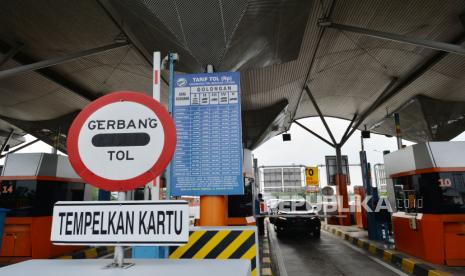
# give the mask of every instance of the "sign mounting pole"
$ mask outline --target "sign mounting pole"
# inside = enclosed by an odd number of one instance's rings
[[[161,63],[160,56],[160,52],[154,52],[153,57],[153,98],[158,101],[161,102],[161,92],[160,75]],[[150,186],[151,198],[153,200],[159,200],[160,194],[160,178],[159,176],[148,186]]]
[[[113,207],[122,208],[125,203],[126,191],[145,186],[163,173],[173,156],[176,146],[176,128],[170,115],[160,102],[144,94],[130,91],[120,91],[105,95],[94,101],[84,108],[73,121],[68,134],[67,147],[71,165],[77,173],[85,182],[105,190],[118,192],[118,203]],[[112,239],[104,242],[102,237],[98,237],[96,243],[109,243],[116,246],[114,260],[110,267],[127,267],[131,265],[124,263],[123,245],[129,239],[131,245],[135,244],[146,245],[165,245],[170,243],[166,239],[171,237],[162,237],[166,240],[157,241],[144,239],[149,232],[133,233],[134,229],[130,228],[131,233],[124,231],[124,233],[117,232],[106,236]],[[73,234],[72,230],[66,230],[65,234],[77,240],[65,240],[64,243],[75,243],[82,244],[81,232]],[[111,213],[96,212],[99,218],[92,221],[96,223],[109,217]],[[55,228],[56,242],[60,243],[66,237],[61,237],[62,233]],[[154,86],[159,85],[159,66],[155,75]],[[188,211],[184,210],[182,216],[184,221],[188,221],[187,216]],[[156,97],[160,98],[160,90],[155,87],[154,92]],[[139,221],[144,226],[136,229],[145,229],[144,215]],[[188,231],[183,234],[181,229],[178,236],[188,237]],[[88,240],[92,245],[92,239],[96,238],[87,233]],[[89,212],[85,214],[89,219],[94,212]],[[157,198],[159,194],[156,189],[153,199]],[[62,221],[64,212],[56,220]],[[92,230],[92,235],[100,233]],[[149,201],[142,204],[152,205]],[[132,210],[133,214],[137,214],[137,210]],[[167,207],[171,202],[165,202]],[[63,229],[60,223],[58,229]]]
[[[122,267],[120,268],[132,266],[134,264],[124,264],[124,250],[123,246],[115,246],[114,255],[114,260],[112,264],[109,266]],[[126,192],[118,192],[118,201],[125,201],[126,197]]]
[[[169,53],[168,55],[169,69],[169,80],[168,101],[168,111],[172,116],[173,108],[174,85],[174,63],[179,60],[179,57],[177,53]],[[169,164],[167,169],[166,182],[166,198],[170,200],[171,193],[170,186],[171,164]]]

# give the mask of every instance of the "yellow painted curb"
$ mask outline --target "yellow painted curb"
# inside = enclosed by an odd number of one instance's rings
[[[415,264],[416,262],[414,260],[406,258],[403,258],[402,261],[402,270],[407,273],[412,274],[414,269]]]
[[[429,270],[428,272],[428,276],[450,276],[451,274],[436,270]]]
[[[369,248],[368,249],[370,253],[375,254],[377,253],[377,249],[375,245],[371,244],[369,244]]]
[[[85,250],[84,253],[86,259],[93,259],[98,257],[97,251],[96,248],[92,248]]]
[[[391,262],[392,256],[393,253],[389,251],[385,250],[383,254],[383,259],[388,262]]]
[[[358,247],[363,247],[364,242],[363,241],[359,239],[357,242]]]
[[[272,272],[270,268],[262,268],[262,272],[261,275],[266,276],[272,276]]]

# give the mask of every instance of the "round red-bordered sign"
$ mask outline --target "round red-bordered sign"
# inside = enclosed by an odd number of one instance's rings
[[[174,122],[166,109],[158,102],[150,97],[138,92],[124,91],[119,91],[101,97],[92,102],[81,111],[73,122],[68,133],[67,146],[70,163],[78,175],[87,183],[108,191],[124,191],[131,190],[144,185],[151,181],[161,174],[168,165],[172,158],[176,147],[176,131]],[[126,138],[132,135],[139,135],[136,137]],[[118,141],[120,137],[124,137],[123,141]]]

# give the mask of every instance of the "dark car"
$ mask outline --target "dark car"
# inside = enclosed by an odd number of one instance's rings
[[[304,233],[310,233],[313,237],[320,238],[320,230],[321,222],[319,217],[310,204],[303,200],[282,200],[278,205],[278,209],[276,217],[274,221],[274,225],[278,236],[280,236],[285,233],[295,232]]]

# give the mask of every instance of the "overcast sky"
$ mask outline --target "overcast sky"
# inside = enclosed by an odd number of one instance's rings
[[[290,165],[294,164],[298,165],[313,166],[324,164],[326,155],[335,155],[335,150],[331,147],[298,126],[293,124],[289,132],[292,138],[292,141],[283,142],[281,136],[276,136],[263,144],[253,152],[254,157],[258,159],[259,166],[274,165]],[[389,138],[383,135],[371,134],[371,139],[364,139],[368,162],[372,164],[383,163],[383,150],[388,150],[393,151],[397,149],[396,137]],[[359,152],[361,149],[360,131],[357,130],[346,143],[342,149],[342,155],[348,155],[349,164],[360,164]],[[349,122],[345,120],[333,118],[326,118],[328,124],[331,129],[336,140],[339,142]],[[330,139],[321,121],[318,117],[299,120],[299,122],[303,124],[315,132],[329,140]],[[361,178],[361,168],[353,165],[350,169],[351,186],[356,185],[362,185]],[[323,166],[320,170],[320,182],[322,186],[326,185],[326,176],[325,169]],[[456,141],[465,141],[465,133],[463,133],[455,138]],[[404,140],[405,146],[413,144]]]
[[[324,164],[326,155],[335,155],[335,150],[298,126],[293,124],[289,132],[293,140],[283,143],[281,135],[273,138],[263,144],[253,152],[254,157],[258,159],[259,166],[274,165],[290,165],[294,164],[298,165],[313,166]],[[382,150],[388,150],[393,151],[397,149],[395,136],[390,138],[380,135],[372,134],[370,139],[365,139],[365,148],[368,160],[372,164],[383,163]],[[348,156],[349,164],[360,164],[359,153],[361,147],[360,138],[360,132],[356,131],[343,147],[342,153]],[[345,130],[349,121],[327,117],[327,121],[337,141],[339,141]],[[320,135],[330,140],[320,119],[316,117],[298,120],[303,124]],[[18,152],[51,152],[51,147],[41,141],[35,144]],[[352,185],[362,185],[361,180],[361,170],[359,166],[353,166],[349,168]],[[322,187],[326,185],[326,175],[324,167],[320,169],[320,179]],[[454,141],[465,141],[465,132],[453,139]],[[34,136],[27,135],[25,140],[30,141],[34,139]],[[413,144],[405,141],[404,141],[407,146]],[[4,159],[1,159],[0,164],[3,164]]]

